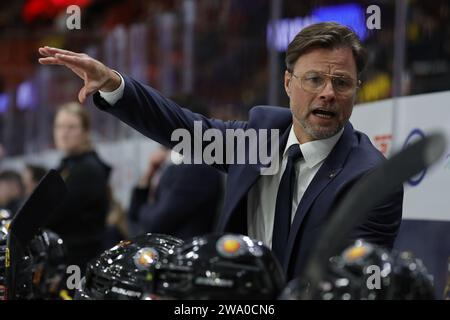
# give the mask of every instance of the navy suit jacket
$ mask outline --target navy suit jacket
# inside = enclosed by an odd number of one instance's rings
[[[357,179],[371,170],[385,158],[371,143],[366,135],[353,129],[351,124],[347,123],[341,137],[309,185],[300,202],[289,234],[286,258],[281,263],[288,280],[298,275],[302,272],[306,262],[335,206]],[[162,96],[159,92],[124,75],[125,87],[123,96],[114,106],[110,106],[98,93],[94,95],[94,102],[101,109],[110,113],[148,137],[170,148],[179,142],[170,140],[173,130],[180,128],[187,129],[194,136],[194,121],[201,121],[203,130],[214,128],[219,130],[224,136],[226,129],[280,129],[279,151],[284,150],[292,121],[292,114],[288,108],[262,106],[251,108],[248,121],[224,121],[207,118],[183,108]],[[260,176],[261,164],[215,164],[215,167],[228,173],[226,192],[223,211],[218,222],[217,231],[247,234],[247,193]],[[371,211],[364,223],[355,228],[348,241],[361,238],[373,243],[388,247],[392,247],[400,225],[402,212],[403,187],[399,186],[399,190]],[[210,142],[203,142],[204,147]]]

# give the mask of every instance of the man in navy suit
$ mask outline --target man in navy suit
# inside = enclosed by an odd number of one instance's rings
[[[84,80],[84,85],[79,94],[80,101],[84,101],[89,94],[94,94],[94,101],[99,108],[112,114],[150,138],[170,147],[174,147],[176,143],[170,139],[175,129],[185,128],[194,136],[194,121],[200,121],[203,129],[216,129],[224,135],[227,130],[278,129],[280,133],[278,158],[279,170],[273,175],[261,175],[262,163],[229,164],[225,161],[216,162],[214,166],[228,173],[224,208],[218,223],[218,231],[241,233],[260,240],[273,249],[289,279],[301,274],[306,261],[333,209],[342,197],[358,179],[367,173],[384,159],[365,134],[354,130],[349,121],[359,84],[359,76],[365,65],[366,55],[357,35],[347,27],[334,23],[320,23],[308,27],[299,32],[287,49],[284,82],[286,92],[290,99],[290,109],[275,107],[255,107],[250,112],[248,121],[223,121],[207,118],[184,109],[164,97],[155,90],[113,70],[86,55],[49,47],[40,48],[41,64],[61,64],[70,68]],[[365,222],[354,229],[349,241],[360,238],[391,248],[401,223],[403,188],[399,185],[399,190],[370,212]],[[251,152],[252,146],[238,146],[237,151]]]

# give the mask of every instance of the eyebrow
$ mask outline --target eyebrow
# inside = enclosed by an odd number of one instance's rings
[[[341,77],[344,77],[353,78],[349,73],[342,71],[338,71],[334,73],[333,74],[333,75]]]
[[[350,74],[345,71],[341,71],[339,70],[334,73],[330,73],[323,71],[313,69],[305,72],[304,74],[312,73],[316,73],[329,74],[333,76],[342,77],[344,77],[354,79]]]

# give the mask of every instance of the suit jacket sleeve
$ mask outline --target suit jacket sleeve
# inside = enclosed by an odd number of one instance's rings
[[[380,204],[370,211],[366,220],[354,230],[351,236],[353,240],[360,238],[364,239],[369,242],[391,249],[393,246],[400,227],[402,216],[403,192],[403,187],[400,187]]]
[[[144,135],[172,149],[179,141],[171,138],[173,133],[176,129],[186,129],[192,139],[192,145],[193,147],[195,138],[203,150],[210,142],[202,142],[202,135],[194,134],[194,121],[201,121],[202,132],[208,129],[216,129],[216,132],[222,136],[222,150],[226,150],[225,145],[225,133],[227,129],[247,129],[247,122],[239,121],[225,121],[214,119],[209,119],[202,115],[192,112],[187,109],[181,107],[174,102],[164,97],[156,90],[148,86],[142,84],[127,76],[123,76],[125,83],[125,88],[122,98],[117,101],[112,107],[102,98],[98,92],[94,96],[94,102],[96,106],[105,111],[112,114]],[[225,158],[225,152],[222,153],[224,165],[215,165],[222,170],[227,170]],[[191,148],[192,152],[195,148]]]
[[[370,211],[366,213],[366,217],[362,223],[354,228],[350,235],[348,242],[344,245],[343,249],[357,239],[363,239],[371,243],[376,244],[391,249],[393,246],[400,227],[402,216],[403,194],[403,186],[401,185],[385,199],[384,199]],[[335,208],[350,190],[358,180],[370,172],[370,170],[351,181],[340,191],[339,201],[336,201]]]

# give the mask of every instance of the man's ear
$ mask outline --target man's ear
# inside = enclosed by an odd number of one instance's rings
[[[361,80],[356,80],[358,81],[358,85],[355,93],[353,97],[353,106],[356,103],[359,91],[361,88],[362,84]]]
[[[290,97],[291,91],[291,78],[292,78],[290,73],[286,69],[284,76],[284,84],[285,90],[288,96]]]

